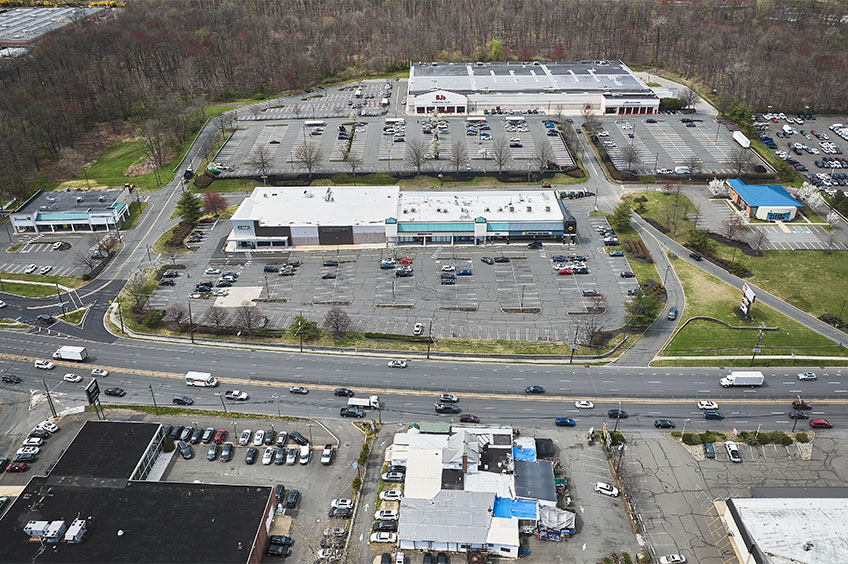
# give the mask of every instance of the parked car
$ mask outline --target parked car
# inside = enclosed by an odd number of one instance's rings
[[[322,465],[328,465],[332,464],[333,459],[335,450],[332,444],[325,444],[324,448],[321,455],[320,461]]]
[[[255,447],[250,447],[247,451],[245,460],[246,464],[254,464],[258,456],[258,449]]]
[[[300,492],[295,489],[291,489],[293,490],[289,490],[286,501],[286,508],[295,508],[298,504],[300,496]]]
[[[215,436],[215,431],[214,427],[208,427],[204,429],[202,434],[201,441],[205,444],[210,444],[213,440],[214,434]]]
[[[396,532],[398,528],[398,523],[394,521],[384,520],[386,521],[377,521],[372,524],[372,531]]]
[[[741,456],[738,448],[735,442],[727,441],[725,444],[726,451],[731,462],[738,463],[742,462]]]
[[[183,459],[192,459],[194,455],[193,451],[190,446],[188,446],[183,440],[177,441],[177,447]]]
[[[660,564],[685,564],[687,561],[685,557],[679,554],[673,554],[669,555],[662,556],[659,560]]]
[[[275,454],[275,448],[271,447],[266,447],[263,454],[262,463],[264,465],[269,465],[273,462]]]
[[[387,472],[383,473],[381,477],[383,481],[388,482],[398,483],[402,483],[405,478],[405,474],[401,472]]]
[[[293,440],[299,445],[303,446],[309,444],[309,441],[300,433],[296,431],[292,431],[294,432],[289,433],[289,437]]]
[[[220,461],[225,463],[231,461],[234,454],[235,447],[230,443],[225,443],[222,447],[220,457]]]
[[[251,430],[247,429],[242,431],[239,440],[239,445],[244,446],[248,445],[250,441],[253,434]]]
[[[390,490],[385,490],[380,493],[379,498],[382,501],[398,501],[402,498],[402,494],[401,490],[392,489]]]
[[[705,457],[708,459],[714,459],[715,455],[714,448],[712,443],[703,443],[704,453]]]
[[[290,447],[287,451],[286,458],[286,465],[295,465],[297,461],[298,450],[294,447]]]
[[[370,535],[370,542],[393,543],[397,542],[397,534],[393,532],[375,532]]]
[[[212,443],[209,447],[207,454],[207,461],[213,461],[217,459],[219,450],[219,444]]]
[[[594,486],[594,491],[601,494],[612,497],[617,497],[619,494],[619,490],[615,487],[613,485],[601,482],[597,482]]]

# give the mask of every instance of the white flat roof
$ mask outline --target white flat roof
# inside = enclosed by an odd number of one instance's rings
[[[781,561],[803,562],[811,564],[827,564],[842,562],[848,552],[848,538],[845,534],[845,528],[848,521],[848,498],[753,498],[747,499],[733,498],[733,502],[739,513],[748,532],[763,552],[782,556]],[[808,551],[804,549],[810,543]]]
[[[410,448],[407,458],[407,473],[404,482],[404,497],[411,499],[432,499],[441,492],[442,464],[442,448]]]
[[[309,187],[257,187],[242,203],[232,217],[232,221],[245,220],[258,221],[260,226],[318,225],[330,226],[341,225],[373,225],[384,224],[386,219],[396,215],[399,193],[399,186],[311,186]]]
[[[509,221],[563,221],[563,214],[556,200],[556,193],[550,190],[540,191],[536,190],[514,191],[487,190],[483,191],[400,192],[397,216],[398,222],[444,222],[473,221],[478,217],[484,217],[488,222]]]

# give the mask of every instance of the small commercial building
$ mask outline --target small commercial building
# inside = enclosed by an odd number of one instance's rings
[[[481,244],[491,241],[566,239],[577,234],[576,223],[554,191],[402,191],[396,186],[361,186],[357,187],[258,187],[242,203],[231,219],[232,230],[228,238],[227,251],[259,249],[268,250],[284,250],[292,246],[388,244]]]
[[[113,190],[65,191],[56,191],[46,192],[40,189],[14,211],[10,215],[12,224],[17,233],[26,232],[73,233],[81,231],[109,231],[118,229],[129,216],[130,192],[127,188]]]
[[[798,211],[803,205],[794,198],[780,185],[746,185],[739,179],[729,179],[725,181],[728,187],[730,199],[739,207],[747,212],[749,216],[762,220],[783,221],[790,221],[796,217]]]
[[[657,113],[659,106],[659,96],[622,62],[601,60],[572,62],[493,62],[459,63],[419,62],[411,65],[406,104],[408,114],[427,114],[435,112],[450,114],[479,114],[494,110],[511,111],[534,110],[550,113],[560,110],[575,115],[586,109],[603,114],[628,115],[632,114],[647,115]]]

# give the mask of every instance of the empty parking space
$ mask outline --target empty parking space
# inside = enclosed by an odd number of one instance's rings
[[[412,307],[415,301],[414,294],[415,279],[414,276],[396,276],[396,269],[378,269],[376,276],[375,284],[374,305],[377,307]]]
[[[495,263],[498,301],[503,311],[541,310],[541,303],[535,279],[529,265],[525,259],[515,258],[506,263]]]
[[[350,304],[353,300],[353,294],[356,270],[356,263],[354,259],[345,261],[338,261],[338,266],[321,266],[313,290],[312,304],[320,305],[343,305]]]

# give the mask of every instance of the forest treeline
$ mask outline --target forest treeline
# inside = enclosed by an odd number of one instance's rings
[[[97,23],[81,22],[48,35],[27,57],[0,62],[0,190],[11,195],[26,189],[26,178],[100,121],[131,120],[140,131],[162,128],[162,143],[180,143],[197,121],[201,102],[261,96],[335,79],[407,68],[409,61],[506,59],[523,60],[621,59],[634,66],[669,69],[708,90],[715,89],[724,101],[736,100],[761,109],[768,105],[784,110],[840,111],[848,107],[845,83],[848,40],[844,1],[811,2],[791,0],[668,2],[645,0],[196,0],[134,0]]]

